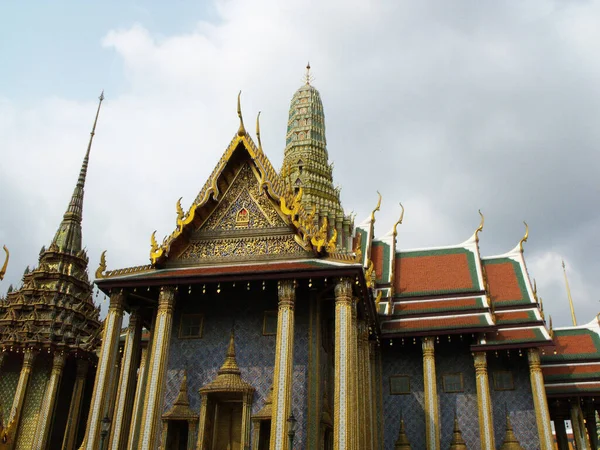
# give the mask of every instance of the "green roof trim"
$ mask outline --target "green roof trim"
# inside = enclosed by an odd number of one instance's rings
[[[600,336],[596,333],[587,329],[567,329],[565,330],[554,330],[554,340],[562,336],[579,336],[586,335],[591,337],[593,343],[596,348],[596,352],[592,353],[575,353],[563,354],[559,353],[555,354],[547,354],[542,357],[542,362],[570,361],[591,360],[589,359],[600,360]]]
[[[473,297],[476,301],[476,305],[473,306],[469,305],[459,305],[453,304],[453,301],[445,301],[442,303],[446,303],[449,305],[442,307],[436,307],[428,308],[424,307],[421,309],[412,309],[409,311],[403,311],[399,308],[403,304],[401,303],[394,305],[394,316],[404,316],[417,314],[422,313],[448,312],[452,312],[466,310],[470,310],[479,308],[483,309],[487,309],[483,301],[483,297]],[[430,302],[428,301],[423,304],[429,304]],[[432,304],[437,302],[431,302]]]

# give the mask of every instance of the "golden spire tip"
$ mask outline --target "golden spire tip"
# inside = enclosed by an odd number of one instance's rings
[[[244,127],[243,119],[241,109],[241,104],[240,100],[241,94],[241,89],[238,94],[237,107],[237,113],[240,121],[240,125],[237,133],[239,136],[243,136],[247,133]]]
[[[312,78],[310,74],[310,68],[311,70],[310,62],[308,62],[306,68],[305,81],[306,85],[310,85]]]
[[[104,96],[104,90],[102,90],[100,95],[99,98],[100,102],[102,102],[103,101],[105,97]]]
[[[569,303],[571,314],[573,326],[577,326],[576,316],[575,314],[573,301],[567,276],[565,263],[563,258],[562,263],[562,264],[565,282]]]

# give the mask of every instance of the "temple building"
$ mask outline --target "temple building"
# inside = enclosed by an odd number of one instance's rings
[[[108,313],[101,327],[87,274],[87,258],[80,243],[83,191],[91,141],[70,206],[50,247],[41,251],[39,267],[26,272],[22,286],[0,301],[0,397],[3,419],[0,448],[269,450],[514,449],[567,449],[565,420],[572,421],[578,449],[596,448],[595,418],[600,390],[600,325],[597,317],[590,324],[553,330],[544,313],[535,283],[530,281],[523,252],[529,231],[505,254],[482,257],[478,246],[485,219],[464,234],[470,237],[458,245],[408,250],[397,245],[405,210],[391,230],[376,235],[375,225],[382,198],[374,199],[374,211],[358,225],[342,206],[327,148],[323,103],[307,72],[306,82],[292,96],[282,168],[276,171],[262,149],[258,117],[254,140],[245,127],[238,95],[239,127],[211,174],[187,210],[176,202],[174,231],[160,242],[152,233],[148,265],[109,270],[105,251],[95,275],[98,288],[111,298]],[[129,323],[123,328],[124,312],[129,314]]]

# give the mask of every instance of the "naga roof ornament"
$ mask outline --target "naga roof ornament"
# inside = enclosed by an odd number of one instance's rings
[[[485,219],[480,209],[479,208],[478,212],[481,218],[480,224],[479,225],[475,232],[475,238],[476,242],[479,242],[479,239],[478,234],[483,231]]]
[[[237,113],[240,121],[240,125],[238,131],[238,136],[242,136],[246,135],[246,131],[244,126],[242,114],[241,109],[240,99],[241,95],[241,90],[240,90],[238,95],[237,106]]]
[[[525,229],[525,234],[521,240],[520,239],[519,246],[520,252],[523,253],[523,245],[526,241],[527,242],[529,234],[529,229],[528,225],[524,220],[523,224],[524,223],[526,230]]]

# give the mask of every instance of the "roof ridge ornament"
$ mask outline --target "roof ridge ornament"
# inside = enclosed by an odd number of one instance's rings
[[[241,93],[241,89],[238,94],[237,105],[237,113],[240,121],[240,125],[237,134],[239,136],[243,136],[247,134],[247,133],[244,126],[242,114],[241,109],[240,101]]]
[[[525,234],[521,240],[520,239],[519,246],[520,252],[523,253],[523,243],[527,242],[529,234],[529,229],[528,225],[524,220],[523,222],[526,228]]]
[[[0,270],[0,280],[3,280],[4,276],[6,272],[9,260],[10,255],[9,251],[6,246],[3,246],[3,248],[6,254],[6,258],[4,263],[1,269]]]
[[[104,276],[103,272],[105,272],[107,267],[106,260],[106,254],[107,250],[104,250],[101,255],[100,259],[100,263],[95,273],[95,277],[98,279],[104,278]]]
[[[260,125],[259,120],[261,112],[262,111],[259,111],[256,120],[256,132],[258,144],[258,148],[261,153],[262,151],[262,146],[260,134]]]
[[[476,242],[479,242],[479,239],[478,234],[483,231],[485,219],[480,209],[479,208],[478,212],[481,218],[480,224],[479,225],[475,232],[475,238]]]
[[[375,222],[375,212],[380,211],[381,204],[382,200],[382,196],[378,190],[377,192],[378,196],[379,196],[377,205],[376,206],[374,210],[372,211],[371,216],[371,224],[372,226]]]
[[[393,227],[393,234],[394,240],[397,236],[397,226],[402,224],[404,216],[405,209],[401,202],[399,204],[401,208],[401,213],[400,217]]]
[[[577,326],[576,316],[575,314],[573,301],[567,276],[565,263],[563,258],[562,263],[562,265],[564,276],[567,293],[571,314],[573,326]]]

